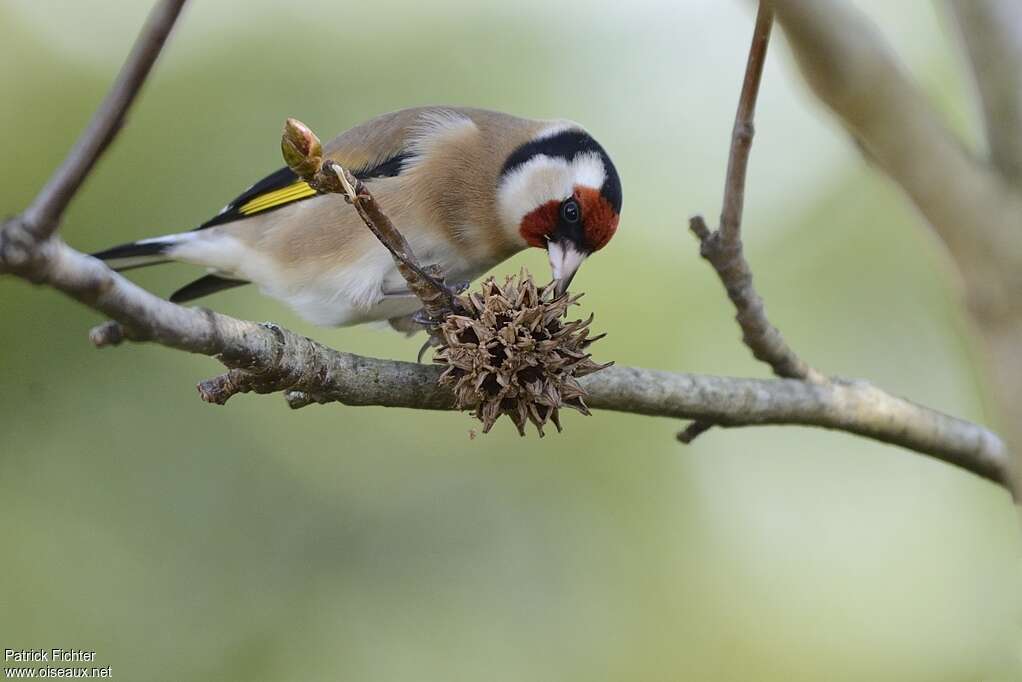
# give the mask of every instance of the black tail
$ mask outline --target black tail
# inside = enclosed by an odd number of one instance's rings
[[[176,241],[171,237],[150,239],[119,245],[91,255],[104,261],[115,271],[123,271],[146,266],[170,262],[165,256],[166,252]]]
[[[248,284],[245,280],[232,279],[210,274],[198,279],[179,289],[170,296],[169,301],[176,303],[182,303],[206,296],[221,291]]]

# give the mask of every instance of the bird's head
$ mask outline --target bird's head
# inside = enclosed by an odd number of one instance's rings
[[[621,184],[616,169],[605,151],[590,135],[575,124],[557,124],[542,131],[510,154],[503,167],[498,188],[498,204],[506,229],[514,231],[527,245],[547,250],[558,294],[564,293],[584,259],[610,242],[617,229],[622,200]]]

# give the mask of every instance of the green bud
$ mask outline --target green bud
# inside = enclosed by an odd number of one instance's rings
[[[291,169],[302,178],[309,178],[318,172],[322,164],[322,147],[319,139],[308,126],[294,118],[288,118],[285,124],[281,142],[281,149],[284,160]]]

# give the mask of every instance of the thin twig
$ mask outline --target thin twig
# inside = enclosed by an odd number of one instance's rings
[[[754,117],[773,21],[773,10],[768,0],[762,0],[759,6],[734,124],[727,168],[720,224],[721,240],[725,247],[741,248],[741,226],[747,170],[754,130]]]
[[[184,5],[187,0],[160,0],[151,12],[127,59],[111,89],[99,107],[83,133],[64,161],[23,214],[23,224],[37,242],[44,240],[55,232],[62,214],[97,161],[122,126],[127,112],[146,80],[165,43]]]
[[[742,331],[743,341],[757,359],[769,365],[777,376],[818,382],[825,381],[825,377],[806,363],[788,346],[780,332],[767,318],[762,298],[754,288],[751,268],[744,256],[741,230],[747,169],[754,132],[754,115],[773,22],[773,11],[769,1],[760,2],[732,133],[719,228],[715,231],[710,231],[701,215],[690,219],[690,229],[701,243],[700,254],[713,266],[737,311],[736,319]],[[679,440],[687,444],[712,427],[706,423],[694,423],[677,435]]]
[[[754,132],[754,115],[773,19],[773,12],[770,2],[765,1],[760,3],[733,130],[719,230],[712,232],[708,230],[701,216],[692,217],[690,228],[701,242],[701,255],[713,265],[737,310],[737,320],[743,332],[743,340],[757,359],[769,364],[778,377],[824,381],[825,377],[800,359],[786,343],[778,330],[767,319],[763,301],[752,285],[752,270],[744,256],[741,230],[747,169]]]
[[[342,182],[346,197],[355,208],[366,225],[391,254],[399,272],[407,282],[411,291],[421,300],[429,320],[439,321],[456,310],[455,297],[445,282],[444,275],[437,265],[428,266],[429,272],[422,266],[405,237],[393,224],[363,182],[335,162],[327,162],[324,169],[334,173]]]
[[[444,281],[444,274],[436,264],[423,268],[405,237],[391,222],[363,182],[335,161],[324,158],[321,140],[308,126],[294,118],[288,118],[285,124],[281,142],[282,154],[290,169],[318,192],[342,194],[355,208],[363,222],[390,253],[399,272],[408,284],[410,289],[421,301],[429,321],[437,323],[456,310],[457,304],[454,295]],[[431,324],[430,333],[436,329]]]
[[[685,444],[691,444],[694,440],[714,426],[713,422],[701,421],[694,421],[689,424],[680,432],[676,436],[678,441]]]

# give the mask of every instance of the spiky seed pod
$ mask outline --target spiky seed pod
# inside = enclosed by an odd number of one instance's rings
[[[548,420],[560,431],[559,410],[564,406],[589,415],[584,400],[587,394],[576,379],[609,366],[596,363],[584,349],[604,335],[588,337],[592,316],[585,320],[564,321],[567,311],[582,295],[554,297],[553,286],[538,287],[524,269],[518,276],[508,276],[502,286],[492,277],[483,282],[481,290],[457,297],[464,314],[448,316],[436,330],[441,342],[434,356],[434,362],[446,365],[439,382],[452,387],[459,409],[470,410],[483,423],[483,433],[488,432],[501,415],[507,414],[523,436],[527,422],[532,422],[541,436]]]

